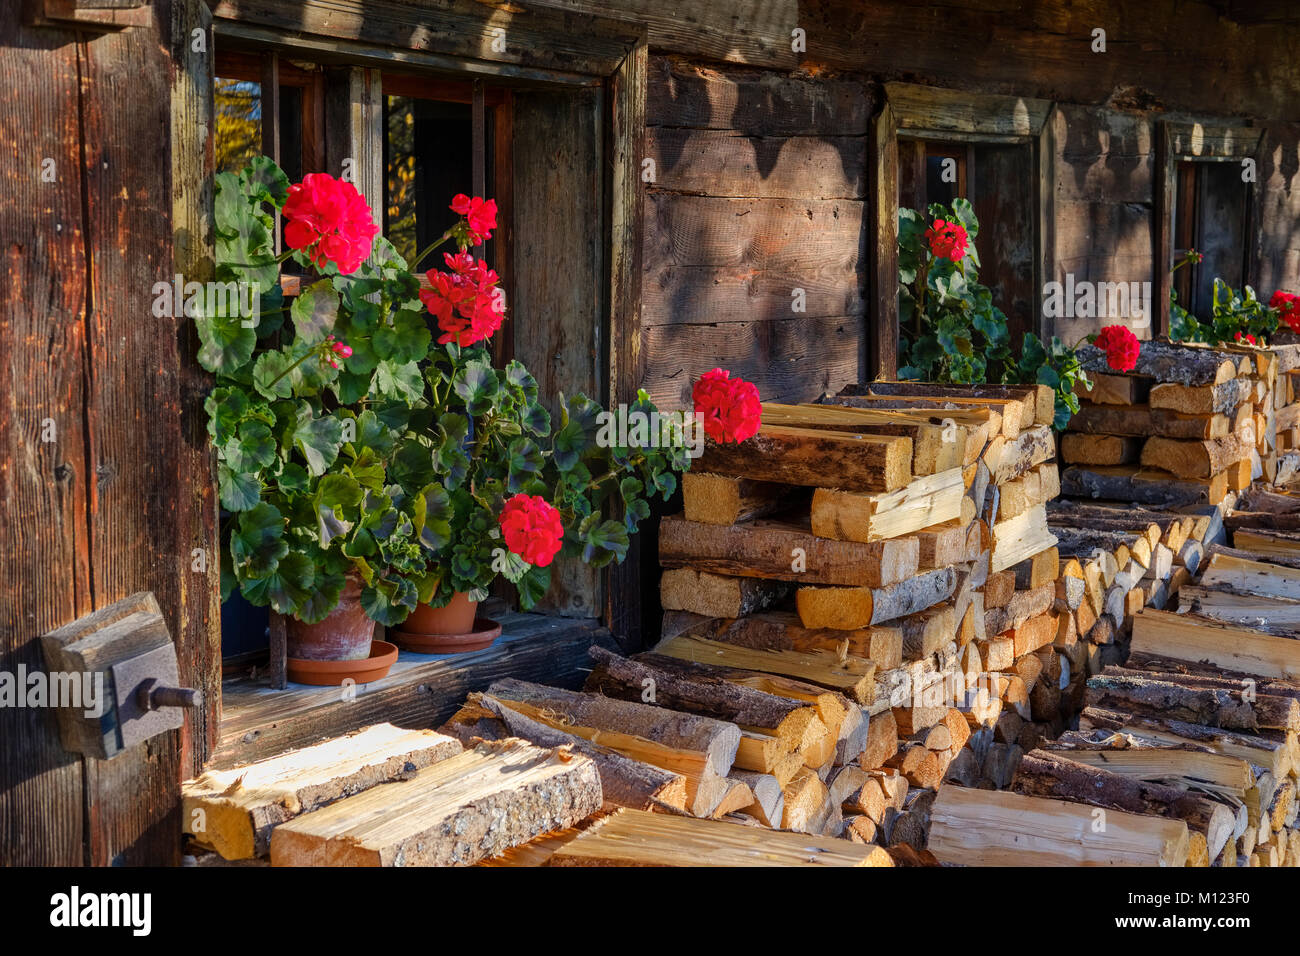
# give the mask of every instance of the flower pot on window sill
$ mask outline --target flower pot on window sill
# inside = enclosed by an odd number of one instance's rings
[[[360,603],[361,585],[360,580],[349,575],[337,607],[321,621],[310,624],[291,617],[285,620],[287,678],[291,681],[316,685],[340,685],[348,678],[360,684],[384,678],[396,660],[398,651],[394,644],[373,640],[375,624],[366,614]]]
[[[457,592],[445,607],[436,608],[425,604],[420,604],[400,626],[390,630],[390,637],[402,648],[420,653],[452,653],[479,650],[492,644],[501,632],[501,626],[496,622],[476,615],[478,602],[470,599],[467,593]]]

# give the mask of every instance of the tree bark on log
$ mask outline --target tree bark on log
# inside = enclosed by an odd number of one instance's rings
[[[1219,728],[1249,731],[1260,730],[1260,712],[1250,703],[1233,699],[1233,694],[1222,689],[1189,687],[1179,683],[1149,679],[1145,677],[1102,673],[1088,679],[1085,697],[1087,706],[1145,714]]]
[[[1099,769],[1068,759],[1068,755],[1036,749],[1024,755],[1012,783],[1014,791],[1031,796],[1060,798],[1105,808],[1140,813],[1152,813],[1183,821],[1206,837],[1210,858],[1216,857],[1232,834],[1235,816],[1224,804],[1176,787],[1145,781]]]
[[[728,721],[798,743],[810,719],[816,717],[815,708],[803,702],[729,682],[722,675],[721,669],[646,653],[630,660],[593,644],[589,652],[596,665],[586,682],[586,689],[624,700],[640,702],[647,693],[658,706]]]
[[[506,702],[517,701],[566,717],[575,724],[639,736],[674,748],[704,753],[708,756],[709,769],[724,777],[732,767],[741,734],[734,723],[694,714],[687,714],[649,705],[559,689],[512,679],[493,682],[487,693]]]
[[[540,746],[550,747],[569,746],[574,751],[592,759],[600,775],[603,797],[603,808],[607,810],[622,807],[645,809],[666,806],[683,812],[687,811],[687,782],[681,774],[643,762],[531,718],[488,694],[471,693],[459,712],[446,723],[444,732],[457,736],[467,746],[475,735],[487,739],[502,739],[509,736],[518,737]],[[496,721],[500,728],[500,737],[486,737],[478,731],[484,729],[486,720]]]
[[[1136,367],[1126,374],[1152,378],[1161,383],[1174,383],[1187,386],[1214,385],[1235,378],[1237,374],[1237,359],[1229,354],[1208,349],[1194,348],[1152,340],[1142,341]],[[1082,345],[1076,354],[1085,371],[1113,375],[1116,371],[1109,365],[1105,352],[1093,345]]]

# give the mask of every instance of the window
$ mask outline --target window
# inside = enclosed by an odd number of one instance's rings
[[[217,172],[238,172],[256,155],[272,155],[293,182],[311,171],[342,175],[344,160],[398,252],[411,261],[457,219],[447,205],[455,193],[509,195],[509,124],[504,121],[511,94],[502,89],[480,90],[477,106],[474,83],[282,61],[275,53],[222,52],[217,58],[214,83],[215,163]],[[231,663],[265,653],[268,610],[251,605],[237,592],[222,606],[222,656]],[[331,108],[336,103],[353,101],[356,91],[349,88],[357,73],[369,73],[376,113],[373,139],[358,138],[352,111]],[[498,230],[480,253],[499,270],[504,253],[500,237],[510,229]],[[502,359],[513,351],[506,334],[493,341]],[[509,216],[508,204],[499,201],[501,222]],[[285,295],[297,293],[293,279],[286,280]]]
[[[1157,278],[1160,284],[1161,334],[1169,331],[1169,293],[1176,294],[1179,304],[1200,318],[1209,318],[1212,309],[1213,283],[1216,275],[1236,289],[1250,282],[1254,252],[1252,237],[1258,217],[1254,172],[1261,138],[1260,130],[1249,127],[1222,127],[1193,122],[1162,121],[1158,124],[1156,174]],[[1202,263],[1183,266],[1171,277],[1170,269],[1190,248],[1204,255]]]
[[[1042,258],[1039,222],[1052,202],[1047,178],[1039,175],[1040,158],[1051,153],[1041,140],[1047,135],[1050,102],[1017,97],[964,93],[901,83],[886,83],[886,102],[874,123],[873,154],[879,177],[876,208],[878,236],[896,236],[898,208],[924,209],[931,203],[951,204],[957,197],[970,200],[981,225],[977,243],[981,259],[980,281],[992,290],[995,304],[1006,314],[1013,348],[1017,348],[1025,332],[1037,332],[1041,310],[1040,277],[1047,265]],[[897,371],[897,297],[883,292],[873,298],[872,372],[892,379]],[[892,290],[897,287],[897,260],[894,248],[877,248],[874,279],[877,289]]]
[[[1236,289],[1247,283],[1249,247],[1251,191],[1248,183],[1243,182],[1240,165],[1235,163],[1180,160],[1176,167],[1175,200],[1172,211],[1173,257],[1177,263],[1190,248],[1204,255],[1203,261],[1182,267],[1174,276],[1174,289],[1180,303],[1194,315],[1209,318],[1213,303],[1213,280],[1217,276]]]

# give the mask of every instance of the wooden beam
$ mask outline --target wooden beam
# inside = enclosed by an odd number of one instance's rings
[[[898,162],[897,120],[889,103],[885,101],[880,112],[872,121],[869,154],[873,178],[874,236],[869,244],[872,264],[871,280],[870,339],[871,346],[868,375],[876,379],[892,379],[897,376],[899,347],[897,247],[898,231]]]

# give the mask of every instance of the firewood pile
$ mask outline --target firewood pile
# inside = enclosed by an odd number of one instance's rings
[[[1079,350],[1079,357],[1090,378],[1090,387],[1078,386],[1081,410],[1072,417],[1061,442],[1063,494],[1069,497],[1113,500],[1158,507],[1221,503],[1230,492],[1244,491],[1257,477],[1275,481],[1278,475],[1277,421],[1278,374],[1293,347],[1279,347],[1279,352],[1245,347],[1208,348],[1156,341],[1144,341],[1134,370],[1120,374],[1109,368],[1104,353],[1090,345]],[[1286,442],[1292,437],[1289,429],[1284,429]],[[1290,375],[1282,376],[1289,388]]]
[[[794,778],[774,761],[758,772],[776,778],[782,813],[749,810],[761,822],[923,849],[930,800],[945,777],[993,786],[1009,781],[1010,740],[1033,733],[1030,694],[1044,670],[1059,678],[1053,646],[1061,621],[1054,609],[1059,562],[1045,507],[1058,491],[1050,389],[1034,387],[951,388],[899,383],[871,383],[812,406],[764,405],[760,435],[741,446],[711,446],[683,481],[684,512],[661,523],[663,640],[651,656],[661,668],[669,660],[714,669],[714,675],[781,693],[773,681],[798,681],[840,695],[840,707],[858,711],[868,732],[861,751],[840,765],[811,752]],[[637,694],[647,674],[626,676],[612,689],[599,669],[593,683],[606,693]]]
[[[1300,828],[1297,824],[1297,775],[1300,771],[1300,620],[1272,610],[1300,607],[1300,570],[1232,556],[1224,549],[1212,554],[1199,581],[1181,590],[1182,613],[1149,609],[1134,618],[1131,652],[1123,666],[1109,665],[1086,680],[1078,728],[1026,754],[1017,767],[1010,790],[999,794],[945,787],[934,804],[930,848],[940,860],[957,863],[1031,865],[1300,866]]]

